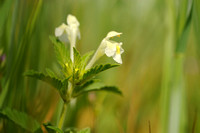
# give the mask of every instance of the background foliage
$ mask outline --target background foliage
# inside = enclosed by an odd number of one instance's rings
[[[124,34],[119,38],[123,43],[123,47],[125,51],[122,56],[124,64],[109,71],[104,72],[98,76],[105,84],[118,86],[123,91],[123,97],[102,92],[98,93],[92,93],[81,97],[69,107],[65,124],[69,127],[76,127],[80,129],[90,127],[92,132],[105,133],[145,133],[151,131],[155,133],[166,132],[162,129],[167,129],[170,131],[177,131],[177,127],[170,126],[172,117],[177,114],[182,114],[176,119],[174,124],[180,124],[180,132],[191,132],[196,133],[200,132],[199,120],[200,116],[199,104],[200,100],[200,86],[199,82],[200,74],[199,70],[200,58],[200,2],[197,0],[168,0],[164,1],[156,0],[78,0],[61,0],[57,1],[51,0],[46,1],[40,0],[2,0],[0,3],[0,32],[1,64],[0,79],[1,83],[0,94],[0,109],[7,107],[21,111],[28,114],[40,123],[50,122],[55,124],[57,120],[57,116],[60,109],[61,100],[58,93],[52,87],[45,83],[37,80],[28,78],[23,76],[24,72],[31,69],[43,71],[48,67],[58,72],[58,67],[53,49],[53,45],[49,39],[49,35],[54,35],[55,28],[65,21],[68,14],[72,14],[76,16],[80,22],[81,40],[78,41],[77,48],[81,54],[93,50],[97,49],[101,41],[109,31],[115,30]],[[10,133],[11,132],[25,132],[24,129],[18,126],[13,122],[0,120],[0,132]],[[100,62],[114,62],[112,59],[105,56],[98,61]],[[190,12],[192,17],[189,24],[187,24]],[[185,29],[188,25],[189,30]]]

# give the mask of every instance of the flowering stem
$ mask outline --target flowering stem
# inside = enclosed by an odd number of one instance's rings
[[[67,98],[63,105],[63,106],[60,117],[58,125],[58,128],[62,130],[63,126],[66,116],[67,109],[67,105],[70,101],[73,88],[71,83],[69,81],[68,88],[69,88],[68,91],[66,98],[67,96]]]
[[[62,129],[64,122],[66,114],[67,107],[67,103],[64,103],[63,106],[62,111],[60,116],[59,125],[58,123],[58,128],[62,130]]]

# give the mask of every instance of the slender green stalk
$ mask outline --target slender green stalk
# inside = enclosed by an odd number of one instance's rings
[[[176,56],[175,62],[174,73],[172,89],[171,90],[171,95],[169,100],[170,106],[169,105],[170,110],[169,117],[169,133],[184,133],[185,131],[181,129],[183,128],[182,126],[184,123],[183,119],[180,117],[182,117],[182,113],[184,113],[184,103],[185,99],[184,94],[185,86],[184,88],[183,74],[183,70],[184,56],[180,54]]]
[[[174,42],[175,31],[174,16],[173,1],[171,0],[170,1],[166,1],[167,8],[166,17],[167,32],[166,37],[166,41],[164,45],[164,54],[163,71],[162,83],[161,98],[161,132],[164,133],[168,133],[169,111],[169,101],[171,86],[170,86],[172,74],[173,54],[174,49],[174,45],[175,41]]]
[[[72,90],[73,90],[72,84],[69,82],[68,86],[68,90],[66,98],[67,98],[66,101],[64,101],[60,116],[60,118],[58,124],[58,128],[62,130],[63,126],[66,116],[67,108],[67,104],[70,102]]]
[[[187,40],[189,33],[190,25],[192,17],[192,6],[191,8],[189,16],[186,17],[186,22],[184,18],[184,20],[180,22],[184,23],[184,28],[181,28],[181,35],[176,37],[175,32],[179,31],[179,27],[175,27],[176,18],[174,14],[175,14],[173,1],[168,1],[168,15],[169,19],[168,24],[168,28],[170,32],[168,33],[168,42],[165,47],[166,49],[164,59],[165,57],[164,67],[162,95],[163,100],[162,103],[163,104],[162,111],[162,117],[161,115],[162,123],[162,133],[182,133],[186,132],[186,120],[185,113],[186,115],[185,98],[185,90],[184,77],[183,68],[184,60],[184,56],[186,49]],[[176,50],[174,50],[174,47],[176,43]],[[176,42],[175,44],[175,40],[179,40]],[[169,41],[170,39],[171,41],[170,43]]]
[[[60,117],[59,123],[58,124],[58,128],[61,129],[62,129],[66,115],[67,105],[67,103],[64,103],[63,106],[62,111]]]

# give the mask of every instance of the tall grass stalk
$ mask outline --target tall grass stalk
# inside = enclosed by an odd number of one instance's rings
[[[189,1],[184,1],[184,3],[187,8],[184,8],[178,12],[179,16],[176,18],[174,14],[175,14],[175,10],[172,10],[173,11],[168,13],[170,14],[171,12],[171,23],[169,22],[171,26],[171,35],[170,37],[172,41],[164,48],[166,48],[165,55],[164,71],[163,86],[163,94],[162,92],[164,106],[162,112],[162,123],[162,127],[163,133],[183,133],[187,131],[186,122],[186,116],[185,118],[186,112],[186,104],[185,99],[186,101],[185,92],[184,72],[183,68],[184,62],[184,57],[186,49],[187,40],[189,33],[190,25],[192,17],[192,11],[193,7],[188,4]],[[173,9],[175,6],[173,1],[172,0],[170,4],[171,9]],[[166,78],[165,76],[167,75],[166,70],[170,76]],[[165,65],[169,65],[166,69]],[[165,63],[169,63],[170,64],[165,64]],[[180,35],[178,34],[180,31]],[[183,24],[184,26],[180,25]],[[177,24],[176,26],[174,25]]]
[[[161,96],[161,132],[164,133],[168,133],[169,111],[169,102],[171,87],[172,69],[173,58],[175,41],[175,26],[174,17],[175,19],[173,0],[166,0],[166,39],[164,46],[163,69],[162,85]]]

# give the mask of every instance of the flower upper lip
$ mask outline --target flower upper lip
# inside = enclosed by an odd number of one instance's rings
[[[67,22],[69,26],[72,26],[79,27],[80,24],[76,18],[76,17],[70,14],[69,14],[67,18]]]
[[[80,37],[79,25],[80,25],[78,21],[75,16],[74,16],[70,14],[68,15],[66,20],[68,25],[64,24],[64,23],[60,25],[60,26],[55,29],[55,36],[59,38],[58,39],[62,42],[70,42],[70,57],[73,63],[74,58],[73,49],[76,45],[76,40],[77,36],[80,40],[81,35]]]
[[[114,60],[118,63],[122,64],[121,54],[124,52],[123,48],[120,46],[122,46],[122,42],[118,42],[110,40],[109,39],[114,37],[116,36],[120,37],[121,34],[123,34],[115,31],[110,31],[112,32],[109,32],[105,38],[104,38],[102,42],[103,43],[102,46],[103,50],[104,48],[104,53],[109,57],[113,57]]]
[[[68,25],[67,25],[64,23],[63,23],[58,27],[55,29],[55,36],[59,38],[59,40],[63,42],[74,41],[76,38],[77,36],[80,40],[80,34],[79,27],[80,25],[78,21],[75,16],[74,16],[70,14],[69,14],[67,18],[67,20],[66,20]]]
[[[92,68],[91,67],[99,58],[105,54],[109,57],[113,57],[114,60],[118,63],[122,64],[121,54],[124,52],[123,48],[120,46],[122,46],[122,42],[117,42],[109,39],[114,37],[117,36],[119,37],[122,33],[116,32],[117,31],[112,31],[108,33],[106,37],[102,40],[100,45],[92,58],[89,63],[86,67],[86,69]]]
[[[122,33],[114,31],[110,31],[107,35],[105,39],[109,39],[116,36],[120,37],[120,36]]]

